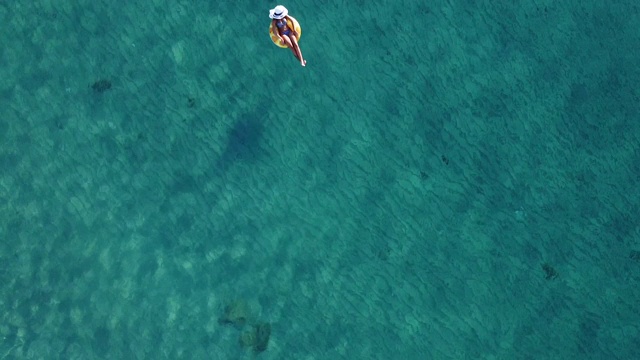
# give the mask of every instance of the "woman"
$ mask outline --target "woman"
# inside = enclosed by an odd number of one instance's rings
[[[299,35],[293,27],[293,23],[288,16],[288,11],[283,5],[279,5],[270,10],[269,16],[272,20],[272,27],[274,30],[274,34],[278,35],[279,40],[292,50],[295,56],[300,62],[303,67],[307,64],[303,57],[297,41]]]

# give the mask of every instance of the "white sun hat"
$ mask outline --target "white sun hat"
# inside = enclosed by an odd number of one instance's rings
[[[288,11],[285,7],[281,5],[277,5],[275,8],[270,10],[269,17],[273,19],[278,19],[276,20],[282,19],[286,16],[288,15]]]

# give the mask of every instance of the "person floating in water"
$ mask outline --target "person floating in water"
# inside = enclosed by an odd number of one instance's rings
[[[300,62],[303,67],[307,64],[303,57],[298,43],[301,31],[299,24],[294,18],[288,15],[288,11],[283,5],[279,5],[270,10],[269,16],[272,20],[270,28],[270,32],[272,35],[272,39],[279,47],[287,47],[291,49],[295,56]]]

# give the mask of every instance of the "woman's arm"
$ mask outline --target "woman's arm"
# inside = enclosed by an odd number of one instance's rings
[[[278,21],[274,19],[272,21],[271,27],[272,26],[274,34],[282,41],[282,39],[280,33],[276,23]]]
[[[291,31],[293,35],[297,38],[299,38],[299,35],[295,29],[294,23],[288,15],[286,16],[287,24],[287,25]]]

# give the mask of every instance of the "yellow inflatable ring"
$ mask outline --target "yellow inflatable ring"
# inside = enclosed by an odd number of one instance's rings
[[[296,38],[297,41],[299,41],[302,33],[301,27],[296,19],[290,16],[286,16],[287,22],[287,26],[291,29],[295,30],[298,35]],[[273,20],[270,25],[269,30],[270,36],[273,43],[281,48],[287,48],[287,45],[280,42],[274,28]]]

